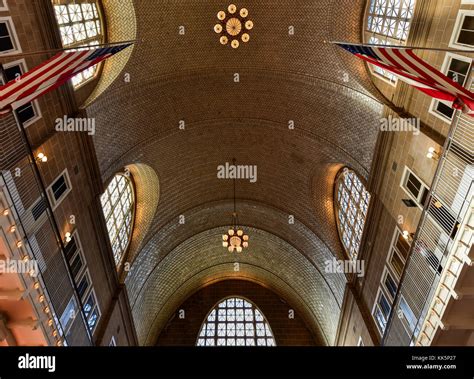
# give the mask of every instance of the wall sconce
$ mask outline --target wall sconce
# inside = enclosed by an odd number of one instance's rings
[[[4,216],[8,216],[10,212],[9,213],[9,209],[4,209],[2,213]]]
[[[16,226],[14,225],[12,225],[9,229],[10,232],[13,233],[16,231]]]
[[[46,163],[48,159],[46,155],[43,153],[39,153],[36,158],[36,161],[40,163]]]
[[[438,152],[434,149],[436,148],[430,147],[426,156],[427,156],[427,158],[435,160],[439,160],[440,156],[439,152]]]
[[[402,235],[405,240],[409,242],[413,241],[414,234],[409,232],[410,231],[404,230]]]

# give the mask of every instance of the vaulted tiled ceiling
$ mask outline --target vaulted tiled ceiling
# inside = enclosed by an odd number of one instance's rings
[[[305,315],[322,344],[333,344],[345,280],[341,274],[324,274],[324,262],[334,255],[341,256],[332,207],[333,180],[338,168],[348,165],[367,178],[372,161],[382,106],[375,100],[366,66],[324,40],[360,41],[365,0],[262,0],[235,4],[247,7],[255,24],[250,42],[235,50],[221,45],[213,29],[218,11],[227,7],[228,2],[185,0],[134,0],[139,41],[124,71],[130,75],[130,83],[118,79],[87,111],[97,122],[96,151],[104,181],[130,163],[143,163],[153,168],[159,176],[160,202],[151,227],[126,281],[140,342],[152,345],[167,320],[184,299],[206,283],[219,278],[240,277],[256,281],[273,289]],[[234,156],[239,164],[258,165],[258,182],[238,181],[237,192],[240,222],[251,228],[251,244],[244,257],[232,256],[220,245],[220,234],[231,221],[232,182],[217,179],[217,166],[231,161]],[[235,272],[231,263],[237,259],[246,264],[240,273]],[[178,223],[180,214],[187,217],[184,226]],[[295,215],[295,224],[288,224],[288,215]],[[179,120],[185,120],[185,130],[179,130]],[[295,130],[288,129],[289,120],[294,120]],[[289,26],[294,26],[295,35],[288,35]],[[240,74],[240,82],[234,82],[234,73]],[[179,26],[184,26],[185,35],[179,34]]]

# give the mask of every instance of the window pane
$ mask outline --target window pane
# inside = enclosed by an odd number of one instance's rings
[[[222,301],[211,311],[202,326],[196,342],[196,346],[276,346],[271,329],[267,321],[261,312],[252,303],[240,298],[230,298]],[[204,345],[203,336],[206,336],[206,343]]]
[[[336,189],[335,193],[340,195],[335,198],[339,232],[343,245],[350,258],[354,259],[357,257],[363,232],[368,209],[368,203],[370,200],[370,195],[366,190],[362,182],[354,172],[345,168],[338,176],[336,180]]]
[[[96,4],[88,0],[75,0],[73,4],[53,4],[58,25],[62,41],[63,47],[79,47],[96,45],[104,42],[100,18]],[[97,65],[75,75],[71,80],[75,88],[94,78],[97,69]]]
[[[5,22],[1,22],[0,25],[0,51],[6,51],[13,50],[14,46],[9,34],[8,29]]]
[[[101,197],[101,202],[104,215],[106,219],[110,242],[111,242],[115,260],[117,265],[121,262],[124,253],[128,246],[132,232],[134,208],[132,198],[132,185],[130,179],[120,174],[112,179],[107,189]]]

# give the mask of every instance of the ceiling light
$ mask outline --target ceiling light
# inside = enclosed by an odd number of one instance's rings
[[[227,233],[222,236],[223,244],[222,242],[223,247],[228,249],[229,252],[233,252],[235,251],[239,253],[243,251],[243,248],[248,248],[249,244],[249,236],[245,234],[244,230],[237,226],[238,222],[238,219],[236,207],[236,180],[234,177],[234,185],[233,187],[234,191],[234,195],[233,199],[234,203],[234,211],[232,217],[232,224],[233,226],[228,229]],[[235,166],[235,158],[233,162]]]
[[[46,163],[48,159],[46,155],[43,153],[39,153],[36,158],[36,161],[42,163]]]
[[[230,41],[230,46],[236,50],[240,45],[240,41],[247,43],[251,39],[247,31],[252,29],[254,25],[252,21],[247,19],[249,13],[247,8],[241,8],[239,12],[237,7],[233,4],[228,6],[228,14],[224,11],[218,11],[217,17],[220,22],[214,26],[214,30],[217,34],[221,34],[219,40],[222,45],[227,45]]]
[[[430,147],[426,156],[430,159],[437,160],[439,159],[440,155],[436,150],[435,148],[431,147]]]

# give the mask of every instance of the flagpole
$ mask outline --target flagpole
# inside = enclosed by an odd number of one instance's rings
[[[127,44],[133,44],[141,41],[139,40],[131,40],[127,41],[123,41],[111,43],[107,43],[89,46],[79,46],[63,48],[53,49],[26,53],[18,54],[4,54],[0,55],[0,58],[12,58],[30,56],[44,54],[48,54],[55,53],[63,51],[76,51],[79,49],[92,49],[104,47],[110,47]]]
[[[474,54],[474,50],[453,49],[445,48],[441,48],[419,47],[410,46],[394,45],[371,44],[363,43],[352,43],[341,41],[324,41],[324,43],[337,44],[342,44],[352,46],[374,47],[385,48],[394,48],[401,49],[420,50],[437,51],[448,52],[453,52],[469,54]]]

